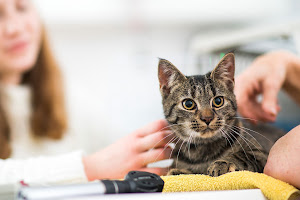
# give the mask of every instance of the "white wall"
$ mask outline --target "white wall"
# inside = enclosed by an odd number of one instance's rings
[[[107,25],[124,25],[124,23],[141,21],[144,23],[156,25],[160,24],[165,25],[176,24],[196,24],[194,23],[206,24],[233,21],[244,21],[256,19],[261,20],[267,17],[273,17],[284,14],[290,11],[293,0],[242,0],[228,0],[224,1],[220,0],[137,0],[51,0],[34,0],[41,11],[42,15],[46,18],[48,22],[55,23],[92,23],[90,24],[99,23]]]
[[[267,0],[263,1],[257,0],[238,1],[232,0],[223,1],[213,0],[207,1],[191,0],[185,1],[159,0],[113,0],[109,1],[97,0],[35,0],[42,17],[47,25],[54,50],[65,76],[67,100],[72,124],[72,131],[84,133],[87,137],[83,141],[90,151],[100,148],[129,133],[135,129],[156,119],[163,118],[161,100],[158,87],[157,72],[158,57],[169,59],[184,72],[189,59],[188,44],[194,34],[199,32],[208,33],[212,30],[222,30],[222,28],[239,27],[254,23],[258,20],[281,16],[283,16],[290,11],[290,1],[280,0]]]
[[[82,131],[94,138],[85,142],[96,143],[89,146],[93,149],[97,145],[105,145],[143,125],[155,120],[163,117],[157,74],[158,57],[167,58],[182,69],[185,52],[185,45],[188,31],[175,29],[173,33],[168,30],[155,30],[145,33],[136,33],[129,30],[108,31],[104,31],[99,27],[89,27],[79,30],[75,27],[61,28],[59,32],[51,29],[51,37],[53,42],[56,55],[61,65],[65,76],[68,102],[70,107],[70,115],[73,120],[73,124]],[[138,39],[142,35],[148,39]]]

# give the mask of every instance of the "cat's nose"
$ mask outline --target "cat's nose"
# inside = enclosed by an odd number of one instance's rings
[[[208,125],[209,125],[212,120],[213,120],[214,116],[214,114],[212,110],[207,108],[205,108],[205,110],[204,108],[200,114],[200,119]]]
[[[200,119],[208,125],[209,125],[212,120],[213,120],[213,116],[201,116]]]

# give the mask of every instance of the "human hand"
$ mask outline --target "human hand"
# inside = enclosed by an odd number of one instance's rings
[[[106,178],[113,179],[123,178],[130,170],[135,170],[146,171],[158,174],[159,175],[163,175],[167,173],[167,169],[163,168],[148,168],[146,164],[169,158],[171,153],[171,148],[165,145],[174,137],[173,133],[168,128],[168,123],[164,120],[158,120],[143,127],[137,130],[102,150],[90,155],[83,157],[83,162],[86,174],[89,181],[93,180]]]
[[[291,56],[295,56],[290,53],[286,51],[276,51],[268,53],[257,58],[242,74],[237,77],[235,87],[235,92],[237,100],[238,108],[239,113],[243,116],[252,120],[252,122],[261,121],[275,121],[277,115],[280,110],[280,107],[278,103],[277,96],[279,91],[283,85],[286,78],[287,70]],[[262,101],[258,101],[259,95],[262,95]]]
[[[285,135],[279,139],[277,141],[273,146],[270,151],[267,162],[264,169],[264,173],[275,178],[291,184],[300,189],[300,159],[299,155],[300,149],[300,144],[299,140],[300,136],[300,126],[298,126],[293,129]]]

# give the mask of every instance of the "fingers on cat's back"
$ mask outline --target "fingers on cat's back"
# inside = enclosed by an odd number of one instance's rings
[[[147,164],[155,162],[166,159],[169,159],[172,151],[172,149],[168,147],[167,148],[163,148],[153,149],[149,151],[142,153],[140,159],[142,159],[143,163]]]
[[[175,138],[173,134],[170,130],[165,130],[167,131],[162,131],[156,132],[152,134],[146,136],[142,138],[140,138],[139,142],[137,145],[138,151],[147,151],[155,148],[159,148],[164,147],[173,141],[174,141]]]

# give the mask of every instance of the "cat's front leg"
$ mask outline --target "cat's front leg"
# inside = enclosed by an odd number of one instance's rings
[[[207,172],[208,175],[216,177],[226,173],[235,171],[239,171],[239,169],[235,163],[225,160],[216,160],[208,167]]]
[[[173,175],[188,174],[192,174],[192,172],[186,169],[182,169],[174,168],[170,170],[167,174],[168,175]]]

